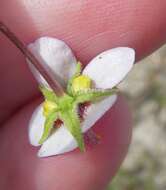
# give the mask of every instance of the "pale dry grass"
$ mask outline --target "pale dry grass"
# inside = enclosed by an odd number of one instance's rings
[[[116,190],[123,190],[121,189],[130,190],[166,190],[166,46],[163,46],[162,48],[154,53],[150,56],[139,63],[135,67],[128,77],[120,86],[120,87],[127,97],[133,113],[134,121],[134,126],[132,143],[127,157],[119,173],[115,178],[112,185],[107,189]]]

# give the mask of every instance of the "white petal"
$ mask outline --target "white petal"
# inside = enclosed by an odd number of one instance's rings
[[[127,74],[131,69],[134,63],[135,59],[135,50],[127,47],[119,47],[117,48],[111,49],[104,52],[100,54],[93,59],[91,61],[85,68],[83,72],[83,74],[87,75],[93,80],[95,88],[102,88],[104,89],[111,88],[117,85]]]
[[[63,126],[62,126],[56,130],[43,144],[40,149],[38,153],[38,156],[41,157],[46,157],[54,155],[56,155],[71,151],[77,147],[77,144],[75,140],[68,130]]]
[[[76,60],[70,48],[62,41],[54,38],[47,37],[43,37],[38,39],[33,43],[29,44],[28,47],[45,67],[49,70],[51,70],[55,78],[63,85],[65,85],[65,84],[70,77],[74,74],[76,64]],[[33,65],[29,63],[31,69],[33,74],[40,84],[42,84],[46,86],[48,86],[47,82],[45,80],[38,72],[34,67]]]
[[[75,140],[68,130],[63,126],[62,126],[53,133],[43,144],[41,148],[38,153],[38,156],[41,157],[46,157],[61,154],[74,150],[77,146],[77,144]],[[82,132],[84,133],[94,125],[104,114],[108,109],[112,107],[112,106],[115,102],[117,98],[117,96],[115,95],[113,95],[97,103],[90,106],[87,111],[87,115],[83,123],[82,124]]]
[[[35,146],[39,146],[40,144],[38,143],[43,133],[44,129],[44,125],[45,117],[43,115],[43,108],[41,103],[35,110],[32,115],[29,125],[29,130],[28,132],[29,136],[29,140],[31,144]]]
[[[109,97],[108,97],[101,101],[91,105],[87,110],[86,114],[87,116],[84,121],[82,125],[82,131],[85,132],[93,126],[96,122],[98,120],[105,114],[105,112],[109,110],[113,105],[116,101],[117,97],[117,95],[113,95]]]

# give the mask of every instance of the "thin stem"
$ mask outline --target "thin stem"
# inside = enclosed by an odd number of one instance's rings
[[[20,41],[14,33],[12,33],[8,27],[0,21],[0,30],[10,41],[14,43],[17,48],[23,53],[25,57],[29,59],[29,60],[44,78],[52,89],[56,94],[56,95],[61,96],[64,94],[64,91],[62,87],[53,77],[44,67],[28,49],[24,43]]]

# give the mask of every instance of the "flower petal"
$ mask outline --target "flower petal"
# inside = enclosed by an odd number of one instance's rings
[[[58,80],[62,85],[66,85],[67,80],[73,75],[76,67],[76,60],[70,48],[62,41],[54,38],[46,37],[42,37],[38,39],[33,43],[29,44],[28,47],[32,52],[47,69],[51,71],[57,81]],[[33,74],[40,84],[44,84],[43,85],[48,87],[48,85],[46,81],[45,80],[34,67],[33,65],[29,63],[31,69]]]
[[[86,117],[83,123],[82,124],[82,129],[83,133],[85,132],[93,126],[105,113],[106,112],[111,108],[116,101],[117,99],[117,95],[113,95],[111,96],[106,98],[101,101],[91,105],[91,107],[90,105],[86,112]]]
[[[40,144],[38,143],[42,135],[44,130],[44,126],[45,118],[43,115],[43,107],[41,103],[35,110],[32,115],[29,125],[29,132],[28,130],[29,136],[29,140],[31,144],[35,146],[39,146]]]
[[[76,141],[67,129],[63,126],[62,126],[56,130],[43,144],[40,149],[38,153],[38,156],[41,157],[46,157],[60,154],[71,151],[77,147],[77,145]]]
[[[46,157],[61,154],[74,150],[77,146],[76,140],[73,137],[67,129],[63,126],[62,126],[54,132],[43,144],[41,148],[38,153],[38,156],[41,157]],[[109,110],[115,102],[117,98],[117,96],[115,95],[113,95],[97,103],[92,105],[88,108],[86,113],[87,115],[83,123],[82,124],[82,132],[84,133],[89,129],[103,116],[105,112]]]
[[[104,89],[111,88],[117,85],[127,74],[131,69],[134,63],[135,59],[135,53],[134,49],[126,47],[119,47],[117,48],[111,49],[104,52],[100,54],[90,61],[90,62],[85,68],[83,71],[83,74],[88,76],[93,80],[95,88],[100,88]]]

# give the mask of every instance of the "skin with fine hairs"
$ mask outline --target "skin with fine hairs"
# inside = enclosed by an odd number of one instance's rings
[[[43,159],[36,158],[36,148],[29,146],[27,131],[28,129],[28,122],[35,107],[42,101],[37,88],[37,84],[27,66],[23,56],[4,36],[0,35],[0,84],[1,88],[0,115],[1,128],[0,135],[0,189],[8,190],[8,189],[41,190],[49,189],[50,190],[59,189],[66,190],[74,188],[78,190],[101,190],[105,188],[109,180],[114,176],[126,154],[131,137],[131,117],[126,104],[124,98],[120,97],[112,109],[94,126],[94,130],[102,137],[101,143],[96,146],[89,145],[84,155],[77,150],[60,156]],[[0,0],[0,19],[14,31],[19,37],[23,41],[28,44],[37,38],[44,35],[55,37],[64,40],[72,49],[81,62],[85,65],[93,57],[104,50],[119,46],[128,46],[136,49],[137,60],[142,58],[150,53],[166,41],[166,16],[165,12],[166,4],[165,0],[128,0],[124,1],[120,0],[96,0],[95,3],[91,0],[82,1],[66,0],[59,1],[47,0],[38,1],[24,0],[18,0],[12,1]]]

